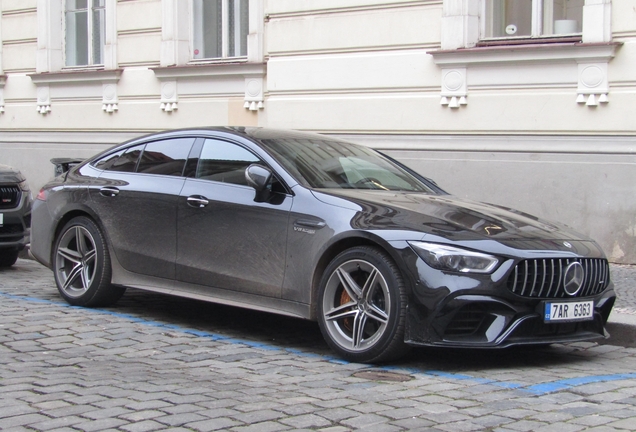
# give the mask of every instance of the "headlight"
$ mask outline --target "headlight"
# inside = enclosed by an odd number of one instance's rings
[[[20,189],[24,192],[30,192],[30,189],[28,184],[26,180],[24,180],[19,183],[19,185]]]
[[[446,245],[421,242],[409,242],[418,255],[431,267],[439,270],[466,273],[480,273],[484,274],[491,273],[496,267],[499,262],[498,258],[487,254],[476,252],[466,250]]]

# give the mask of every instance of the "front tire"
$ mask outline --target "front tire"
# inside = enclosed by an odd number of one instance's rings
[[[55,279],[60,295],[71,305],[92,307],[112,305],[125,293],[125,288],[111,286],[111,267],[109,253],[103,236],[99,228],[91,219],[82,216],[72,219],[65,225],[56,241],[54,250],[53,267]]]
[[[408,349],[404,342],[407,296],[402,276],[393,261],[382,251],[373,247],[354,247],[343,252],[333,259],[324,272],[320,285],[319,298],[319,325],[324,338],[333,350],[348,361],[376,363],[395,359],[405,354]]]

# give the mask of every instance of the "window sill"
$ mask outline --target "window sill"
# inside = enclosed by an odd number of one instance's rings
[[[36,85],[51,84],[59,84],[81,82],[99,82],[103,83],[108,82],[116,83],[120,78],[122,71],[121,69],[110,70],[90,68],[91,69],[69,69],[58,72],[47,72],[32,74],[28,75]]]
[[[575,34],[577,35],[559,36],[552,36],[537,38],[532,38],[528,37],[524,38],[500,38],[484,39],[477,43],[476,47],[499,46],[524,45],[567,43],[582,43],[582,34]]]
[[[187,65],[179,66],[156,67],[151,69],[159,80],[185,78],[207,77],[214,76],[253,75],[264,75],[266,71],[266,63],[249,63],[246,61],[235,61],[211,62],[207,61],[203,62],[193,62]]]
[[[236,57],[216,58],[209,58],[191,59],[188,65],[194,65],[203,64],[207,65],[218,64],[228,64],[226,63],[241,64],[248,62],[247,56],[240,56]]]
[[[617,48],[622,43],[606,43],[588,44],[573,42],[556,42],[554,43],[539,43],[519,45],[515,44],[491,46],[480,46],[472,48],[462,48],[454,50],[438,50],[429,52],[433,57],[434,62],[439,65],[448,66],[459,65],[468,66],[472,64],[504,63],[513,62],[534,62],[538,63],[548,61],[558,62],[608,60],[614,56]]]

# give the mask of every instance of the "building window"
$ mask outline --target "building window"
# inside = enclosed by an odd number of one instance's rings
[[[105,0],[66,0],[65,7],[65,66],[74,66],[97,65],[103,64],[106,22]]]
[[[582,24],[584,0],[484,0],[485,27],[482,34],[484,38],[521,38],[580,35],[582,30]]]
[[[249,0],[193,0],[193,59],[209,59],[247,56],[247,40],[249,28]]]

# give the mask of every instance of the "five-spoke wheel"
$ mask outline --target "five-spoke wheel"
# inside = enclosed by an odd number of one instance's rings
[[[109,257],[103,236],[95,223],[86,217],[77,217],[68,222],[57,239],[55,247],[54,266],[54,275],[58,289],[63,298],[73,305],[94,306],[111,304],[118,300],[124,292],[124,288],[114,287],[110,285],[111,270]]]
[[[336,257],[328,266],[323,276],[320,288],[320,307],[319,324],[325,338],[332,348],[344,357],[352,361],[369,362],[385,361],[403,354],[405,348],[403,340],[404,330],[406,296],[403,282],[400,273],[389,257],[379,250],[371,247],[359,247],[347,250]]]

